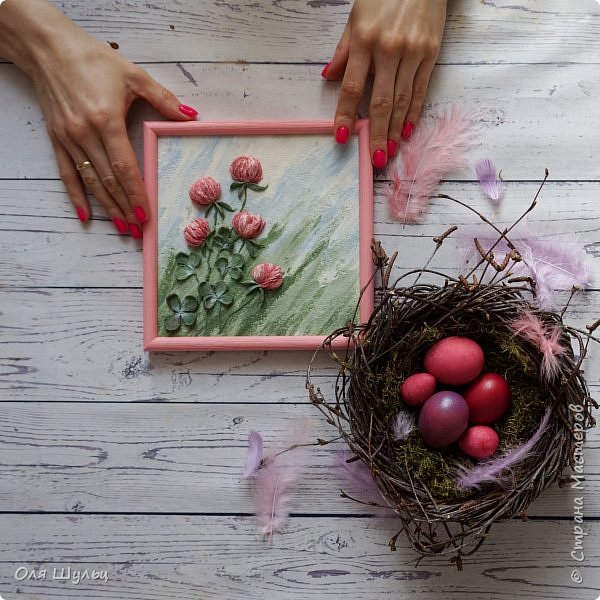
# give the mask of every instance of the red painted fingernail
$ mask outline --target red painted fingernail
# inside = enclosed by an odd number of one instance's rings
[[[191,107],[183,104],[179,105],[179,111],[183,114],[189,117],[195,117],[198,115],[198,111]]]
[[[414,126],[414,124],[410,122],[406,122],[403,127],[401,134],[402,138],[406,139],[410,138],[413,132]]]
[[[381,150],[376,150],[373,154],[373,165],[377,168],[384,168],[387,163],[387,156],[385,151]]]
[[[130,224],[129,228],[131,235],[134,239],[140,239],[144,236],[141,229],[138,225],[134,224]]]
[[[396,151],[397,147],[397,143],[393,140],[388,140],[387,145],[387,149],[388,155],[390,159],[394,158]]]
[[[136,218],[140,223],[144,223],[147,219],[146,214],[144,210],[141,206],[138,206],[134,207],[134,213]]]
[[[323,69],[321,73],[322,78],[326,78],[326,75],[331,65],[331,62],[328,62]]]
[[[336,132],[335,138],[337,142],[341,144],[345,144],[347,142],[349,135],[349,128],[345,126],[339,126]]]
[[[117,217],[113,218],[113,223],[115,227],[120,234],[123,234],[128,232],[129,228],[126,222],[125,222],[121,219]]]
[[[82,222],[86,222],[88,219],[88,217],[84,209],[80,207],[77,207],[76,211],[79,219]]]

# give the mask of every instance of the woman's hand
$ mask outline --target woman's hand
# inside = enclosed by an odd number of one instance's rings
[[[125,119],[130,106],[136,98],[144,98],[166,117],[179,120],[187,120],[196,116],[195,109],[181,105],[174,95],[155,81],[143,70],[127,61],[111,48],[89,36],[58,11],[42,0],[29,0],[25,3],[8,0],[0,12],[0,33],[4,27],[16,40],[21,52],[9,57],[30,75],[34,83],[57,159],[60,175],[81,221],[86,221],[91,213],[85,190],[91,192],[109,215],[119,233],[130,233],[135,239],[142,236],[141,225],[149,214],[147,198],[135,155],[127,135]],[[28,14],[19,13],[23,6],[28,6]],[[26,39],[36,39],[35,44],[27,44]],[[15,24],[20,20],[20,35]]]
[[[431,74],[438,56],[444,29],[446,14],[446,0],[355,0],[346,26],[331,62],[324,69],[323,76],[330,81],[343,77],[335,116],[334,129],[338,143],[345,143],[353,127],[359,103],[364,93],[369,72],[374,74],[369,110],[370,122],[370,148],[373,165],[379,168],[385,167],[389,158],[393,158],[401,138],[409,138],[422,110]]]

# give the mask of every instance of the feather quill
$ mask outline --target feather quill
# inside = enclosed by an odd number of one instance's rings
[[[505,480],[504,472],[531,456],[534,448],[541,438],[548,425],[552,410],[548,409],[544,415],[537,429],[531,437],[531,438],[516,448],[509,451],[500,457],[480,463],[476,467],[469,468],[462,466],[458,467],[456,483],[459,488],[466,489],[477,488],[483,484],[489,482],[503,483]]]
[[[440,109],[429,119],[422,120],[409,141],[401,144],[399,154],[390,171],[392,186],[385,191],[389,202],[391,216],[403,223],[418,223],[428,207],[429,199],[445,175],[467,165],[466,151],[476,144],[477,139],[476,114],[454,104],[447,110]],[[402,165],[399,170],[398,163]]]
[[[263,438],[257,431],[250,431],[248,438],[248,446],[244,470],[242,479],[246,479],[252,476],[258,469],[262,460],[263,450]]]
[[[288,442],[284,448],[266,457],[263,462],[263,467],[259,470],[255,479],[256,483],[254,501],[261,534],[271,541],[275,532],[280,532],[288,516],[293,497],[292,493],[301,475],[306,446],[310,444],[311,438],[312,422],[308,419],[304,419],[297,424],[289,436]]]
[[[560,342],[561,332],[560,328],[556,325],[549,325],[545,323],[538,317],[530,311],[524,311],[519,315],[507,324],[518,335],[532,343],[538,349],[542,355],[541,368],[541,375],[546,381],[550,381],[556,377],[559,373],[560,359],[568,349]]]

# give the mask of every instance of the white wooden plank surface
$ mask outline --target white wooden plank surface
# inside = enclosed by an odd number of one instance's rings
[[[4,402],[0,435],[2,442],[2,486],[0,490],[0,505],[4,511],[102,512],[236,514],[252,512],[251,499],[252,484],[241,480],[249,430],[259,430],[264,437],[266,450],[282,448],[292,423],[305,416],[312,419],[312,439],[335,439],[337,431],[320,419],[318,411],[307,402],[264,405],[256,400],[259,394],[276,395],[268,384],[255,385],[245,393],[244,382],[224,378],[220,387],[245,398],[243,402],[225,404],[218,395],[213,402],[202,403],[136,404],[114,403]],[[337,452],[343,445],[337,444],[312,447],[292,503],[292,512],[316,514],[364,513],[360,505],[339,498],[339,487],[345,487],[332,466]],[[594,430],[589,436],[585,449],[585,518],[600,518],[600,435]],[[581,490],[553,486],[530,507],[528,515],[558,517],[571,513],[575,497],[581,496]],[[304,379],[287,377],[284,386],[291,392],[303,392]]]
[[[185,1],[181,2],[132,0],[124,3],[118,0],[70,2],[55,0],[55,4],[72,16],[78,24],[103,41],[117,42],[124,55],[135,61],[149,62],[240,61],[277,63],[282,62],[326,62],[330,59],[351,8],[351,0],[243,0],[234,2],[207,1],[203,2]],[[445,39],[440,58],[441,63],[529,63],[598,62],[589,49],[600,34],[600,9],[594,0],[567,2],[563,0],[528,0],[519,4],[508,0],[449,0]]]
[[[530,507],[531,521],[500,524],[461,574],[443,558],[413,566],[416,556],[400,537],[396,554],[386,544],[395,529],[391,519],[358,518],[355,505],[339,498],[329,467],[334,446],[316,448],[285,533],[269,546],[258,539],[247,487],[238,480],[249,428],[261,430],[270,444],[280,440],[297,417],[313,414],[321,437],[332,434],[305,397],[304,374],[310,355],[302,352],[147,354],[141,348],[141,248],[132,239],[119,239],[99,209],[89,228],[82,229],[61,187],[31,84],[13,66],[0,63],[0,426],[0,594],[5,598],[197,599],[342,597],[351,593],[363,597],[509,599],[517,597],[595,599],[600,592],[600,431],[590,431],[585,451],[585,559],[580,566],[569,556],[574,544],[574,490],[552,488]],[[500,223],[510,222],[531,199],[546,166],[552,174],[532,219],[538,229],[558,242],[566,236],[585,248],[594,278],[593,289],[573,302],[573,319],[580,327],[599,317],[599,291],[600,93],[600,5],[593,0],[566,3],[561,0],[450,0],[447,33],[429,95],[432,102],[470,102],[482,111],[483,144],[471,157],[493,157],[508,181],[506,198],[496,211],[481,199],[471,172],[456,173],[440,190],[470,201]],[[211,0],[166,2],[92,0],[56,3],[101,40],[118,42],[122,51],[199,111],[202,120],[330,118],[334,111],[338,85],[323,82],[319,74],[335,46],[351,5],[345,0],[244,0],[234,3]],[[422,225],[402,228],[388,218],[381,180],[376,186],[376,234],[389,250],[400,249],[399,267],[420,266],[431,249],[431,239],[451,224],[469,228],[477,219],[456,206],[436,202]],[[76,584],[50,580],[52,567],[108,570],[109,581]],[[136,150],[141,155],[140,121],[158,116],[146,106],[133,110],[130,128]],[[594,396],[600,389],[600,353],[597,349],[585,365]],[[47,580],[17,582],[16,568],[38,569],[48,567]],[[454,269],[454,246],[450,240],[437,266]],[[332,365],[319,358],[319,384],[329,386]],[[579,566],[584,582],[574,584],[569,575]]]
[[[476,554],[466,559],[461,574],[443,558],[427,559],[415,567],[415,555],[399,537],[397,552],[390,552],[387,541],[395,532],[394,523],[387,519],[336,518],[325,514],[320,518],[293,517],[284,535],[275,538],[272,545],[259,539],[253,517],[34,515],[7,515],[0,518],[0,526],[5,535],[0,552],[0,588],[5,598],[42,599],[46,598],[106,600],[125,597],[134,600],[218,600],[241,597],[255,600],[304,600],[308,598],[342,599],[350,596],[373,600],[383,597],[404,598],[470,598],[478,600],[526,598],[534,600],[595,600],[600,589],[600,525],[596,522],[585,523],[584,559],[579,563],[569,556],[574,544],[573,521],[513,521],[496,525],[491,535]],[[60,577],[70,567],[72,572],[96,569],[106,572],[108,581],[85,581],[80,583],[52,580],[54,567]],[[15,580],[26,572],[38,574],[47,568],[46,580]],[[571,580],[571,572],[577,568],[583,579],[579,585]]]
[[[600,118],[596,105],[600,89],[600,71],[588,64],[567,64],[544,66],[527,64],[509,65],[440,65],[433,74],[429,97],[443,103],[453,102],[468,103],[481,110],[483,140],[481,153],[492,156],[503,167],[504,176],[511,180],[538,180],[547,166],[555,180],[600,180],[600,165],[598,161]],[[291,65],[189,63],[185,65],[186,74],[174,64],[148,64],[146,70],[185,102],[198,108],[202,120],[241,120],[334,118],[338,84],[325,82],[320,76],[321,66]],[[56,170],[40,113],[30,84],[12,65],[0,65],[0,81],[8,82],[0,88],[0,103],[6,110],[2,133],[9,139],[19,140],[19,145],[1,144],[0,149],[0,178],[56,178]],[[147,107],[135,111],[131,120],[138,149],[140,145],[142,118],[155,119],[160,117]]]

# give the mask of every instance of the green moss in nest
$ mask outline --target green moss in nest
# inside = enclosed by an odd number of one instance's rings
[[[405,465],[409,473],[414,474],[422,481],[427,483],[427,487],[436,500],[445,500],[454,499],[462,496],[456,487],[454,481],[456,476],[455,467],[457,457],[455,451],[451,448],[435,450],[426,446],[418,431],[414,431],[396,448],[396,458],[401,465]]]

